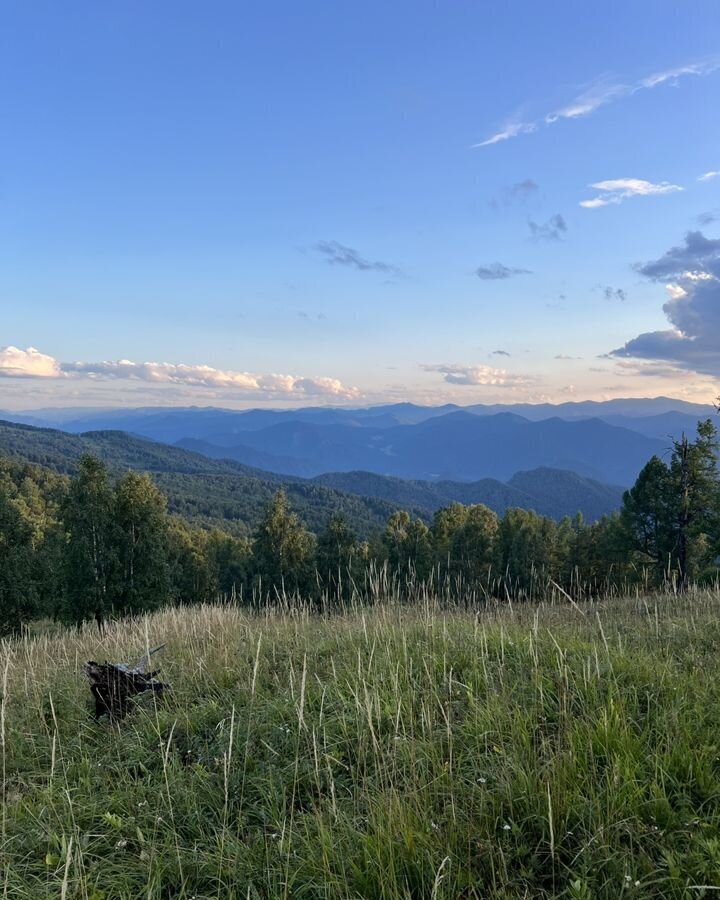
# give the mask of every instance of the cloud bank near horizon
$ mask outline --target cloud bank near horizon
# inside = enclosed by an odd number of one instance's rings
[[[0,348],[0,377],[32,379],[86,379],[90,381],[132,381],[155,385],[165,384],[241,392],[257,395],[279,396],[298,395],[310,397],[332,397],[350,399],[360,396],[358,389],[344,385],[340,380],[327,377],[310,377],[271,373],[262,374],[220,369],[206,365],[193,365],[162,362],[148,362],[136,363],[127,359],[97,362],[61,362],[31,346],[24,350],[11,345]]]

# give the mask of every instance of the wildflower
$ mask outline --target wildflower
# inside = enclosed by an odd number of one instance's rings
[[[122,839],[118,841],[117,840],[116,846],[115,844],[116,849],[124,849],[127,845],[127,841],[126,839]]]
[[[480,784],[486,784],[487,780],[485,777],[480,777],[477,779],[477,783]]]
[[[508,824],[504,824],[503,826],[503,830],[505,831],[509,831],[511,830],[511,826]]]

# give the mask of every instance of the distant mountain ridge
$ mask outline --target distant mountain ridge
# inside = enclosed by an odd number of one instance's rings
[[[516,507],[528,509],[557,520],[581,512],[585,520],[594,521],[618,509],[622,501],[623,488],[599,483],[570,472],[546,468],[540,468],[517,473],[506,483],[493,479],[484,479],[475,482],[427,481],[410,481],[365,472],[329,473],[315,477],[312,481],[343,491],[383,499],[407,508],[419,508],[434,511],[453,502],[468,504],[482,503],[501,515],[509,508]]]
[[[310,530],[318,531],[336,511],[344,514],[362,536],[384,526],[387,516],[400,507],[428,521],[435,510],[452,502],[483,503],[501,515],[510,505],[528,508],[557,519],[580,511],[590,521],[616,509],[621,501],[622,488],[600,484],[571,472],[543,469],[515,474],[507,484],[494,479],[462,483],[447,481],[407,481],[366,472],[324,474],[311,480],[261,471],[227,459],[214,459],[180,448],[114,431],[102,431],[73,435],[62,431],[0,421],[0,453],[65,473],[73,472],[82,453],[97,454],[114,472],[129,468],[149,471],[168,498],[170,510],[200,524],[221,526],[245,534],[256,524],[262,508],[279,486],[284,486],[290,501]]]
[[[602,483],[630,485],[651,455],[664,453],[668,442],[596,419],[564,420],[556,417],[535,422],[509,412],[482,417],[461,410],[412,424],[384,428],[334,423],[322,425],[291,419],[260,429],[237,434],[216,435],[215,441],[184,439],[178,445],[216,458],[228,458],[287,474],[311,476],[332,472],[360,470],[412,480],[475,481],[487,477],[507,482],[516,472],[543,467],[568,470]]]
[[[557,417],[565,419],[600,418],[606,421],[622,417],[625,427],[632,428],[636,420],[676,412],[698,420],[715,414],[713,403],[701,404],[661,396],[653,398],[621,398],[605,401],[573,401],[556,404],[488,404],[425,406],[407,402],[366,407],[306,407],[295,409],[263,409],[233,410],[214,407],[146,407],[126,409],[43,409],[12,413],[0,411],[0,419],[56,428],[77,433],[93,430],[124,430],[172,443],[183,438],[191,437],[209,440],[217,433],[254,430],[293,420],[322,424],[357,424],[362,426],[387,427],[403,424],[414,424],[453,412],[465,412],[480,416],[509,412],[533,421]]]
[[[411,480],[477,481],[489,477],[506,483],[515,473],[543,467],[567,470],[601,483],[630,485],[649,456],[666,454],[673,437],[694,432],[698,419],[714,415],[713,407],[664,397],[546,404],[506,404],[426,407],[407,402],[363,408],[311,407],[290,410],[256,409],[238,411],[214,408],[153,408],[106,410],[37,410],[24,415],[32,425],[42,424],[43,416],[71,434],[111,428],[201,453],[211,459],[232,459],[240,464],[278,474],[307,478],[331,472],[365,471]]]

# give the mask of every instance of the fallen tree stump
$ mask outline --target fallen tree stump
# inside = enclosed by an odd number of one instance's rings
[[[95,701],[95,718],[98,719],[106,713],[111,719],[122,719],[127,714],[130,702],[134,696],[150,691],[159,696],[170,686],[154,678],[159,670],[146,672],[150,658],[165,645],[161,645],[149,651],[132,667],[125,663],[96,662],[91,660],[82,667],[90,682],[90,688]]]

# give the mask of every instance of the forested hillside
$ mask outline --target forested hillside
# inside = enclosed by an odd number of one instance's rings
[[[717,433],[711,421],[699,423],[696,439],[675,441],[669,461],[651,457],[631,490],[624,493],[621,512],[591,524],[568,516],[559,522],[531,511],[508,507],[500,517],[485,505],[452,503],[436,510],[429,524],[406,510],[393,510],[366,540],[338,503],[314,533],[298,518],[281,486],[258,508],[257,519],[247,538],[234,536],[226,530],[197,528],[207,497],[193,493],[215,484],[218,502],[244,504],[243,480],[234,475],[160,472],[151,476],[119,465],[115,455],[112,468],[87,452],[73,462],[71,478],[7,456],[0,465],[0,630],[16,631],[42,615],[77,623],[93,616],[101,627],[107,616],[153,609],[169,603],[196,603],[222,595],[258,605],[294,598],[324,606],[351,598],[358,600],[390,591],[411,597],[430,589],[435,595],[468,603],[494,598],[530,600],[543,596],[549,586],[579,598],[669,582],[680,591],[693,579],[717,580],[720,548],[720,486]],[[161,490],[164,478],[177,497],[193,498],[189,517],[178,516]],[[117,451],[118,436],[112,433],[106,446],[103,435],[88,438],[97,446]],[[50,433],[44,432],[38,453],[59,453]],[[349,496],[312,484],[315,489],[339,500]],[[161,445],[150,445],[149,462]],[[227,494],[238,483],[238,495]],[[136,442],[133,459],[142,451]],[[13,433],[30,436],[33,429]]]
[[[544,469],[515,474],[507,484],[490,478],[475,482],[411,481],[365,472],[329,473],[307,480],[252,468],[228,459],[214,459],[171,445],[161,444],[116,431],[90,432],[78,435],[0,421],[0,451],[15,458],[44,465],[60,473],[73,472],[82,453],[91,453],[104,461],[111,469],[148,471],[167,497],[170,510],[198,523],[223,527],[241,535],[254,527],[265,504],[280,484],[285,487],[290,504],[310,530],[316,533],[334,512],[343,512],[362,536],[381,526],[393,509],[403,508],[429,522],[435,510],[451,502],[483,503],[500,515],[509,507],[527,508],[556,519],[581,513],[590,522],[619,509],[623,489],[593,481],[568,471]]]
[[[107,431],[73,435],[52,429],[44,429],[0,421],[0,453],[19,461],[35,463],[62,474],[74,473],[83,454],[91,454],[100,459],[115,473],[130,469],[149,472],[167,498],[169,510],[199,525],[221,528],[237,535],[247,535],[255,526],[263,509],[280,485],[285,487],[289,503],[309,530],[317,533],[334,513],[341,513],[351,520],[359,534],[366,535],[383,525],[387,516],[400,505],[375,498],[363,498],[314,483],[249,468],[229,460],[217,461],[172,446],[141,439],[121,432]]]

